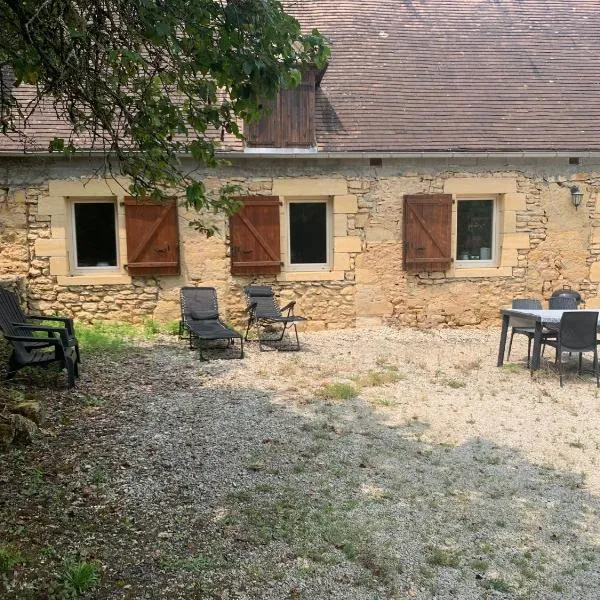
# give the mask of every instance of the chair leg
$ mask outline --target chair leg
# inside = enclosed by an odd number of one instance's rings
[[[528,342],[527,361],[527,367],[529,370],[530,365],[531,353],[532,337],[530,336],[528,336]]]
[[[65,356],[64,362],[67,374],[67,384],[69,390],[75,386],[75,368],[73,359],[69,356]]]
[[[512,347],[513,340],[514,334],[514,328],[511,332],[511,336],[510,337],[508,351],[506,359],[507,363],[509,360]]]
[[[249,318],[248,321],[246,330],[244,338],[246,342],[247,340],[248,342],[248,335],[252,322],[252,318]]]
[[[207,361],[208,359],[204,356],[203,351],[202,344],[202,340],[199,336],[197,339],[197,348],[199,352],[199,356],[201,361]]]
[[[5,378],[6,380],[10,380],[14,378],[15,377],[18,370],[19,370],[20,366],[14,359],[14,354],[11,354],[10,358],[9,359],[7,372]]]
[[[559,376],[560,386],[563,387],[563,383],[562,364],[562,352],[559,352],[559,350],[557,347],[557,356],[558,366]]]
[[[240,354],[239,358],[242,359],[244,358],[244,340],[242,337],[240,340],[241,347]]]
[[[582,352],[580,352],[579,355],[578,371],[578,375],[581,375],[582,373]]]

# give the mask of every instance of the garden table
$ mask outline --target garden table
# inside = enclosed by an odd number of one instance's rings
[[[538,369],[540,365],[542,332],[544,328],[558,330],[563,312],[569,312],[571,311],[557,310],[511,309],[501,309],[500,313],[502,316],[502,326],[498,356],[497,366],[503,366],[507,335],[509,327],[523,327],[534,328],[534,339],[530,365],[531,372]],[[585,309],[580,309],[594,312],[598,312],[597,310]]]

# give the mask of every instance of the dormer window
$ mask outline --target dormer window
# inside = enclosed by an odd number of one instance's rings
[[[304,72],[301,83],[295,88],[281,90],[276,98],[270,101],[270,106],[264,116],[258,121],[245,126],[246,145],[250,148],[310,148],[316,146],[315,133],[315,96],[316,74],[314,70]]]

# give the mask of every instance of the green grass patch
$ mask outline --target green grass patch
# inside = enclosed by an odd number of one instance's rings
[[[66,561],[63,565],[60,575],[63,594],[72,597],[76,597],[96,587],[100,579],[100,566],[98,562],[94,561],[90,562],[86,561]]]
[[[402,567],[391,545],[382,544],[373,534],[373,523],[362,523],[348,514],[359,505],[354,501],[348,499],[338,502],[331,498],[319,498],[293,486],[281,488],[276,496],[263,494],[256,488],[243,495],[229,495],[230,511],[246,539],[252,540],[256,544],[267,544],[280,541],[289,545],[297,558],[323,565],[343,564],[344,560],[359,564],[368,570],[372,579],[378,581],[388,581],[402,571]]]
[[[523,367],[521,365],[514,363],[507,363],[502,366],[502,370],[509,373],[520,373],[523,371]]]
[[[95,351],[118,352],[123,350],[136,339],[151,339],[159,334],[177,335],[179,331],[179,321],[160,323],[152,319],[148,319],[141,325],[113,322],[97,322],[93,324],[76,324],[76,331],[77,337],[82,348],[86,351]]]
[[[354,398],[358,396],[358,390],[354,385],[345,383],[331,383],[322,386],[320,390],[317,391],[318,395],[326,399],[339,400],[346,400]]]
[[[462,380],[456,379],[448,379],[444,382],[447,387],[449,387],[453,389],[458,389],[466,387],[466,382]]]
[[[407,377],[394,369],[384,369],[386,370],[372,371],[354,378],[357,385],[361,387],[375,387],[395,383]]]
[[[8,546],[0,545],[0,573],[6,573],[12,571],[14,567],[23,562],[23,558],[20,552],[16,549],[12,548]]]
[[[491,589],[503,593],[508,593],[512,592],[512,588],[504,579],[500,578],[492,578],[485,581],[484,585],[487,589]]]
[[[457,568],[460,561],[458,553],[449,549],[436,547],[431,550],[427,560],[430,565],[435,566]]]
[[[117,352],[121,351],[136,338],[142,337],[140,328],[130,324],[103,322],[98,322],[90,325],[84,324],[76,325],[76,334],[82,350],[95,352],[93,351]]]

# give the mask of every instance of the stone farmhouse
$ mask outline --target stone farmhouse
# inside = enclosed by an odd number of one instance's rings
[[[581,292],[588,307],[600,307],[600,16],[596,1],[588,0],[294,0],[285,4],[306,28],[318,27],[331,41],[332,57],[325,73],[306,73],[300,88],[281,91],[269,116],[246,130],[246,142],[225,138],[220,151],[230,165],[198,174],[210,189],[227,182],[241,185],[245,208],[230,220],[217,216],[222,235],[207,239],[188,226],[191,216],[175,203],[158,206],[134,202],[117,181],[97,178],[99,159],[91,152],[79,152],[69,160],[47,152],[48,140],[68,133],[50,112],[41,110],[29,124],[27,145],[15,137],[0,137],[0,274],[19,282],[30,309],[72,314],[81,321],[106,320],[139,322],[145,319],[170,320],[179,316],[179,290],[182,285],[215,285],[223,313],[232,323],[243,321],[243,286],[260,280],[274,284],[284,301],[293,296],[312,329],[375,325],[389,322],[424,327],[498,324],[498,308],[518,296],[545,298],[565,284]]]

